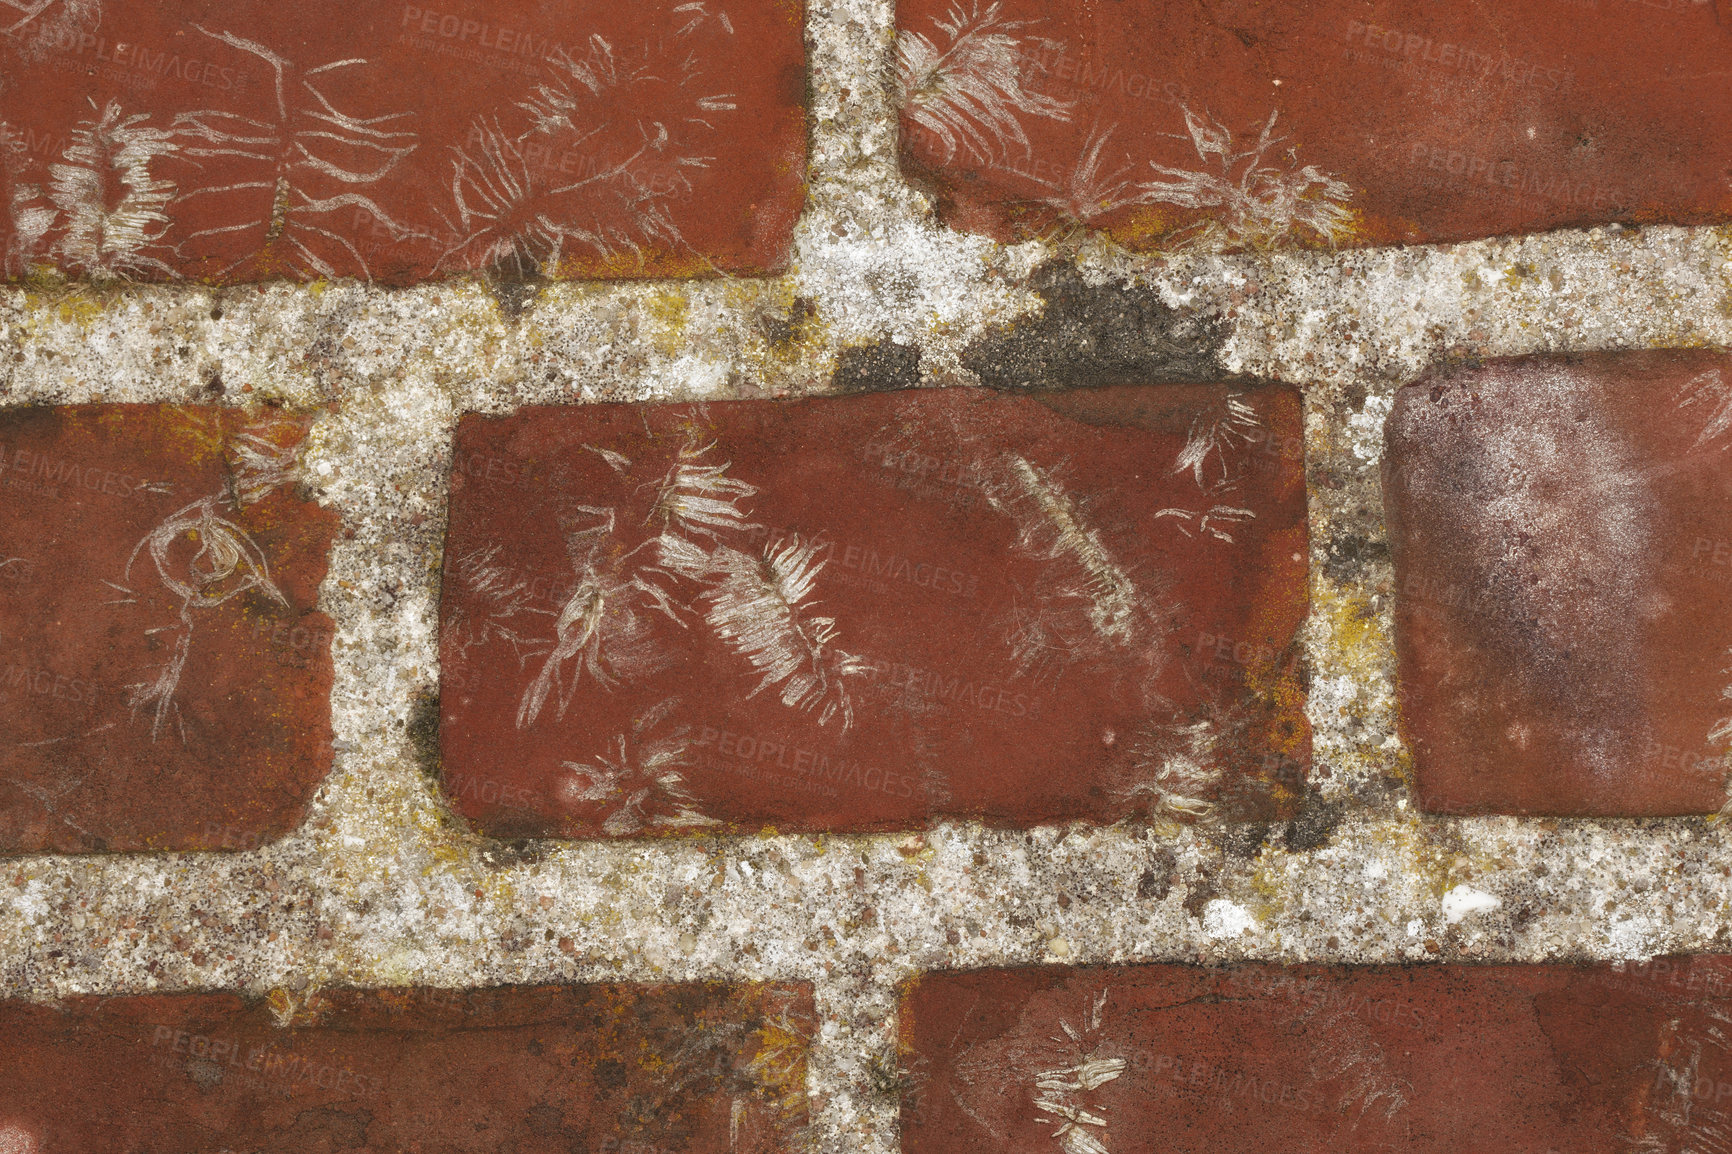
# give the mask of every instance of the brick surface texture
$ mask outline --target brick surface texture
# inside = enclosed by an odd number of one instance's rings
[[[1719,956],[1667,961],[1665,967],[1479,966],[1366,967],[1296,966],[1049,968],[928,976],[915,984],[903,1007],[901,1043],[913,1077],[901,1100],[906,1154],[1112,1150],[1116,1154],[1274,1149],[1308,1152],[1514,1150],[1684,1150],[1705,1136],[1732,1069],[1717,1039],[1732,986],[1732,962]]]
[[[226,5],[138,0],[50,0],[0,42],[0,63],[12,87],[0,109],[6,187],[5,275],[50,266],[76,276],[154,280],[183,277],[218,283],[343,276],[402,283],[481,270],[514,279],[764,271],[781,265],[801,198],[803,167],[802,52],[797,4],[681,4],[667,0],[572,9],[515,0],[435,5],[351,5],[320,9],[254,2]]]
[[[1305,608],[1305,530],[1297,395],[1289,389],[1161,386],[1020,398],[967,389],[790,402],[529,409],[507,419],[468,418],[459,428],[442,613],[441,745],[446,787],[457,808],[497,835],[634,835],[719,828],[894,829],[943,813],[1025,825],[1055,818],[1198,815],[1220,806],[1240,819],[1281,814],[1302,790],[1308,746],[1292,640]],[[1051,772],[1047,750],[1071,751],[1065,773]]]
[[[337,517],[295,494],[306,421],[229,408],[149,406],[74,406],[7,410],[0,418],[0,635],[6,642],[0,701],[0,852],[239,848],[256,846],[293,829],[330,765],[331,620],[315,608]]]
[[[1706,352],[1635,352],[1566,360],[1502,362],[1424,377],[1399,391],[1389,423],[1384,488],[1395,566],[1403,723],[1415,753],[1417,797],[1425,807],[1447,812],[1639,815],[1716,811],[1725,800],[1725,738],[1732,728],[1726,655],[1732,647],[1732,605],[1726,594],[1732,518],[1732,359]]]
[[[1007,0],[989,5],[920,0],[898,6],[898,85],[905,163],[911,175],[934,182],[952,223],[1008,240],[1097,227],[1132,247],[1259,248],[1278,243],[1357,245],[1452,240],[1616,220],[1715,220],[1732,211],[1732,190],[1725,181],[1732,145],[1722,127],[1732,103],[1713,71],[1732,44],[1732,23],[1707,3],[1532,2],[1487,9],[1398,0],[1332,0],[1316,4],[1101,5],[1085,0]]]
[[[805,1121],[804,1071],[811,1014],[810,991],[788,986],[506,986],[490,990],[326,991],[298,1001],[206,994],[75,1000],[59,1008],[0,1002],[0,1025],[9,1040],[0,1062],[0,1149],[38,1154],[172,1149],[190,1154],[224,1151],[684,1150],[697,1154],[784,1154]]]
[[[455,1154],[1119,1154],[1238,1151],[1712,1154],[1732,1146],[1732,962],[1732,0],[1317,0],[584,0],[405,0],[327,5],[246,0],[0,0],[0,1154],[379,1150]]]

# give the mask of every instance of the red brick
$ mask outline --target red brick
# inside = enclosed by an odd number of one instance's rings
[[[503,419],[470,414],[459,424],[442,608],[442,748],[445,788],[458,811],[500,836],[640,835],[701,829],[896,829],[942,814],[1007,824],[1205,810],[1246,818],[1282,813],[1301,784],[1310,741],[1301,710],[1293,636],[1307,606],[1300,407],[1287,387],[1128,386],[1031,397],[953,388],[783,402],[532,408]]]
[[[1568,359],[1510,360],[1435,374],[1400,390],[1388,423],[1383,485],[1397,581],[1396,622],[1403,734],[1413,750],[1420,803],[1435,812],[1658,816],[1720,809],[1732,736],[1732,599],[1732,358],[1703,352],[1637,352]]]
[[[1374,244],[1445,241],[1613,221],[1717,222],[1732,214],[1731,92],[1720,73],[1732,44],[1732,22],[1704,0],[1530,0],[1494,5],[1440,5],[1421,0],[1323,0],[1317,3],[1103,4],[1090,0],[912,0],[898,5],[904,169],[935,185],[950,223],[1008,240],[1096,226],[1133,248],[1184,246],[1261,248],[1277,244]]]
[[[907,1081],[901,1112],[904,1154],[1101,1154],[1203,1154],[1255,1150],[1353,1154],[1397,1150],[1410,1154],[1505,1150],[1582,1154],[1710,1148],[1732,1090],[1732,1063],[1720,1034],[1732,989],[1732,958],[1698,957],[1624,969],[1541,965],[1371,967],[1246,965],[1216,969],[1182,966],[1029,969],[925,976],[908,990],[900,1020]]]
[[[812,1008],[806,986],[513,986],[488,990],[331,991],[248,1003],[235,995],[207,994],[73,999],[53,1007],[0,1002],[0,1023],[9,1041],[0,1058],[0,1149],[45,1154],[173,1149],[188,1154],[234,1151],[679,1150],[694,1154],[770,1154],[801,1149],[793,1140],[805,1117],[805,1057]]]
[[[235,409],[130,405],[92,405],[0,411],[0,758],[0,852],[253,848],[294,828],[330,764],[331,621],[315,608],[337,517],[295,494],[299,451],[307,426],[302,419]]]
[[[315,6],[246,0],[214,7],[199,0],[31,0],[0,41],[0,190],[6,197],[4,275],[48,263],[72,275],[227,282],[348,276],[398,283],[482,270],[508,278],[653,276],[759,272],[781,267],[804,190],[804,85],[800,3],[726,4],[714,0],[566,6],[519,0],[452,0]]]

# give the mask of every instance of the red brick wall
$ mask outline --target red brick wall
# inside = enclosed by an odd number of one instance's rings
[[[1720,67],[1732,23],[1719,3],[1549,0],[1472,13],[1382,1],[1330,6],[812,3],[337,7],[0,1],[0,1018],[0,1150],[178,1149],[1027,1151],[1712,1148],[1732,1076],[1718,1068],[1732,863],[1720,825],[1729,730],[1732,261]]]

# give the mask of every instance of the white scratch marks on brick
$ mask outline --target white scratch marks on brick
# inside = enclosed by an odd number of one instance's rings
[[[66,269],[100,279],[152,274],[173,275],[170,266],[147,252],[161,242],[171,223],[165,210],[175,194],[175,183],[152,175],[152,163],[178,150],[171,130],[147,126],[148,114],[125,115],[119,101],[109,101],[94,119],[79,120],[63,153],[64,163],[51,165],[48,195],[62,215],[62,231],[54,250]]]
[[[562,762],[571,775],[560,791],[567,804],[600,806],[602,812],[601,829],[610,836],[629,836],[650,829],[698,828],[718,823],[701,813],[678,768],[685,765],[690,742],[687,730],[682,726],[666,736],[631,749],[626,735],[618,735],[611,750],[585,762]]]
[[[1293,159],[1284,167],[1264,162],[1266,154],[1287,139],[1273,133],[1279,112],[1272,112],[1250,147],[1236,147],[1232,132],[1211,115],[1183,107],[1186,129],[1202,169],[1192,170],[1148,162],[1158,179],[1141,184],[1142,203],[1161,203],[1212,213],[1205,220],[1173,236],[1171,244],[1207,250],[1272,247],[1288,239],[1309,238],[1334,244],[1351,236],[1353,216],[1343,205],[1351,196],[1350,186],[1311,164],[1299,168]]]
[[[923,34],[905,28],[897,36],[897,100],[904,116],[936,138],[947,164],[959,150],[982,162],[1005,158],[1013,147],[1026,156],[1030,145],[1020,118],[1025,115],[1067,121],[1072,103],[1024,89],[1020,77],[1024,38],[1018,34],[1032,22],[1004,19],[999,2],[982,7],[976,0],[966,9],[955,3],[945,18],[934,20],[944,45]]]
[[[1075,1060],[1061,1068],[1044,1070],[1035,1075],[1035,1110],[1045,1116],[1044,1122],[1059,1124],[1053,1134],[1064,1154],[1111,1154],[1104,1142],[1109,1121],[1102,1106],[1087,1096],[1123,1075],[1129,1066],[1125,1058],[1104,1055],[1098,1043],[1084,1052],[1085,1038],[1098,1037],[1101,1026],[1102,1011],[1109,997],[1105,988],[1095,996],[1082,1031],[1062,1019],[1058,1022],[1065,1037],[1053,1040],[1073,1053]]]
[[[793,537],[766,545],[758,556],[720,545],[710,556],[711,585],[702,595],[705,619],[718,636],[749,662],[762,678],[750,696],[779,685],[782,704],[805,711],[817,711],[820,725],[839,715],[844,731],[852,725],[853,711],[846,681],[867,671],[867,662],[835,647],[836,620],[809,611],[815,580],[827,561],[817,558],[823,545]]]

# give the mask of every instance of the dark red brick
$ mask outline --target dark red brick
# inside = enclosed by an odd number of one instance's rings
[[[1307,605],[1300,405],[1287,387],[1133,386],[1016,398],[977,389],[921,390],[782,402],[532,408],[502,419],[470,414],[459,424],[442,608],[442,747],[445,789],[459,812],[504,836],[638,835],[696,830],[898,828],[944,814],[1010,824],[1204,811],[1256,818],[1283,812],[1301,785],[1309,749],[1295,667],[1294,633]]]
[[[1352,1154],[1400,1150],[1405,1154],[1503,1150],[1581,1154],[1713,1149],[1732,1095],[1732,1064],[1721,1034],[1732,993],[1732,958],[1696,957],[1623,968],[1556,965],[1292,966],[1056,968],[927,975],[907,991],[900,1021],[907,1081],[901,1110],[905,1154],[1204,1154],[1260,1150]]]
[[[0,791],[0,852],[253,848],[294,828],[330,764],[331,621],[315,607],[338,517],[295,494],[304,419],[234,409],[129,405],[0,410]]]
[[[1440,5],[1421,0],[1326,0],[1316,3],[1103,4],[1093,0],[913,0],[898,5],[904,170],[934,185],[951,224],[1006,239],[1100,227],[1132,248],[1439,242],[1613,221],[1719,222],[1732,214],[1732,93],[1721,74],[1732,43],[1732,21],[1704,0],[1533,0],[1493,5]]]
[[[454,0],[314,6],[246,0],[216,6],[203,0],[32,0],[0,7],[0,232],[6,277],[46,263],[76,276],[239,282],[273,278],[368,277],[395,284],[481,270],[504,278],[656,276],[759,272],[781,267],[804,190],[802,5],[647,0],[643,3],[563,5],[520,0]]]
[[[1715,811],[1723,805],[1732,733],[1732,598],[1732,358],[1703,352],[1636,352],[1580,358],[1495,361],[1478,368],[1437,373],[1400,390],[1388,423],[1383,487],[1397,582],[1396,623],[1403,733],[1414,752],[1417,794],[1423,807],[1440,812],[1576,815],[1655,815]]]
[[[690,1154],[771,1154],[802,1149],[793,1139],[806,1118],[805,1063],[811,1024],[810,990],[805,986],[513,986],[486,990],[338,991],[252,1002],[223,993],[75,999],[53,1006],[0,1002],[0,1024],[9,1042],[0,1055],[0,1149],[38,1154],[108,1154],[115,1151],[380,1151],[684,1151]]]

